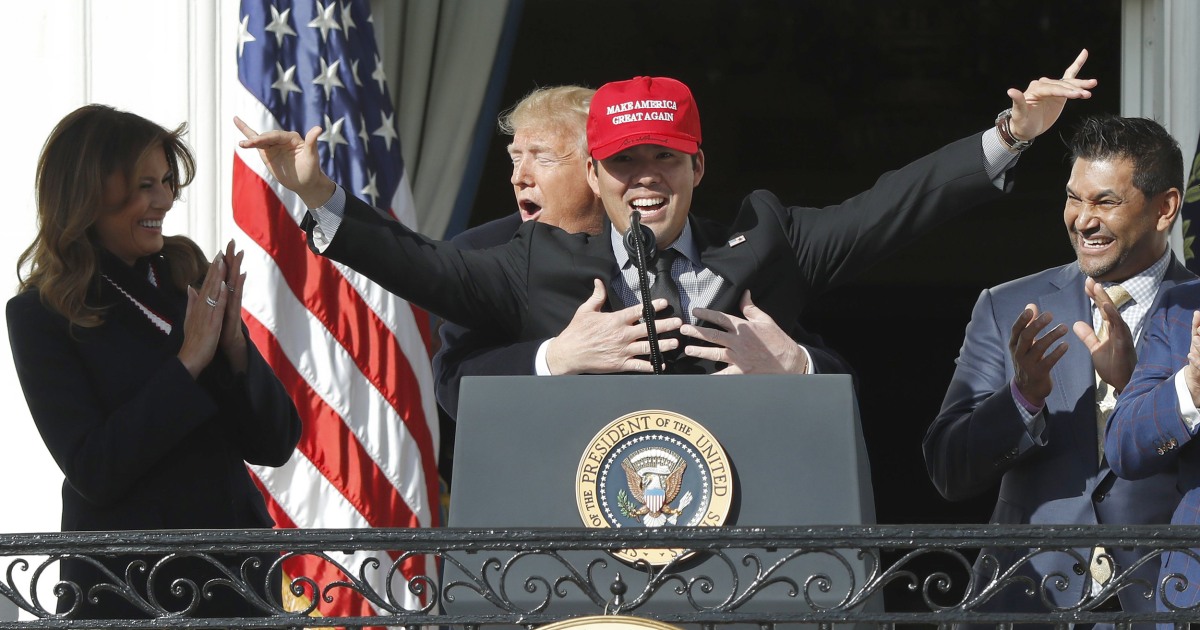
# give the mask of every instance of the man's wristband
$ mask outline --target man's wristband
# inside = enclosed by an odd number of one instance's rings
[[[1029,148],[1033,142],[1032,140],[1019,140],[1012,134],[1010,126],[1012,115],[1012,109],[1008,108],[999,113],[995,121],[995,125],[1002,141],[1012,153],[1020,153]]]

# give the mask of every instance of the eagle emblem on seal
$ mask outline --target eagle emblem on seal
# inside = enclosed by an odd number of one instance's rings
[[[675,525],[680,514],[693,500],[690,492],[684,493],[677,508],[672,506],[679,494],[687,464],[678,454],[664,448],[650,447],[634,452],[621,461],[633,501],[621,490],[617,497],[622,515],[639,521],[646,527],[656,527],[668,524]]]

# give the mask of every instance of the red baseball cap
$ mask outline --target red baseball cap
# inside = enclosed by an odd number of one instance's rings
[[[599,88],[592,98],[587,125],[587,141],[592,158],[603,160],[629,147],[646,144],[659,145],[689,154],[697,154],[701,140],[701,131],[698,111],[690,91],[686,85],[675,79],[663,77],[637,77],[629,80],[607,83]]]

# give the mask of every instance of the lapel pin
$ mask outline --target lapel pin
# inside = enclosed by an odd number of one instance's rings
[[[728,247],[734,247],[746,241],[746,236],[739,234],[733,238],[728,241]]]

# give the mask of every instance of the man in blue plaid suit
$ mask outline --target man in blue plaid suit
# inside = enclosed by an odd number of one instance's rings
[[[1200,333],[1200,281],[1180,285],[1164,293],[1159,308],[1148,325],[1137,366],[1128,386],[1119,398],[1106,430],[1105,451],[1114,471],[1125,479],[1141,479],[1178,468],[1178,486],[1183,495],[1171,519],[1171,524],[1200,525],[1200,447],[1193,440],[1200,426]],[[1159,584],[1158,611],[1197,607],[1200,602],[1200,549],[1168,551],[1163,558]]]

